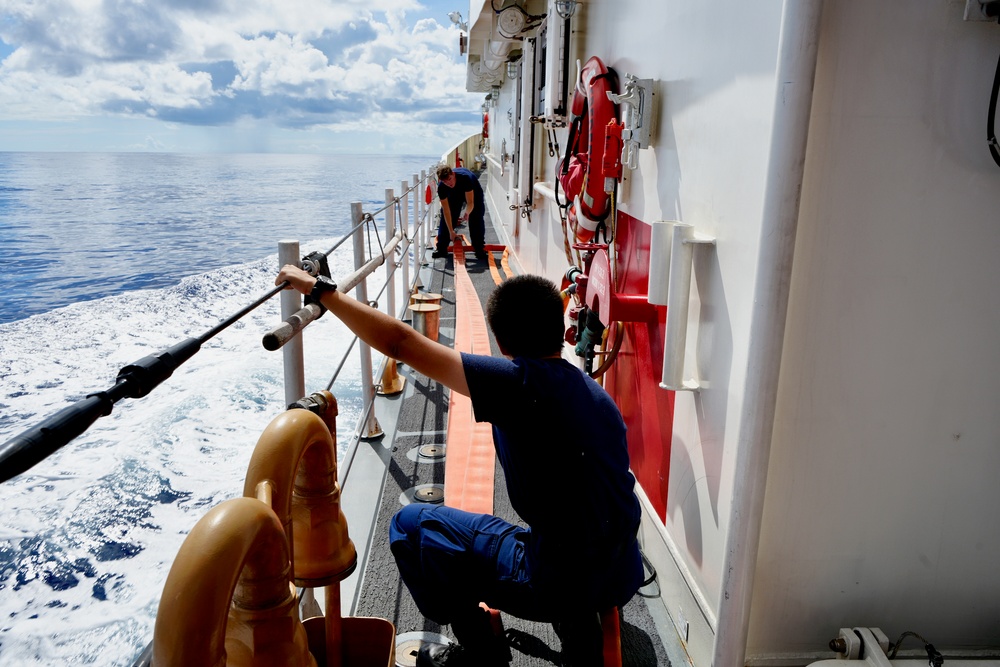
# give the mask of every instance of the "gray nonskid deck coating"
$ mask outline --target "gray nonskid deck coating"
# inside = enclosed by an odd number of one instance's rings
[[[453,638],[449,626],[440,626],[421,615],[401,579],[388,546],[388,522],[401,505],[403,493],[419,485],[444,484],[444,462],[418,462],[414,450],[423,445],[445,443],[449,390],[401,364],[398,372],[407,378],[403,396],[395,398],[398,411],[392,432],[387,432],[375,446],[382,450],[388,466],[380,507],[371,534],[370,553],[362,574],[361,589],[354,615],[386,618],[394,623],[398,635],[417,632],[440,634]],[[643,595],[656,590],[655,582],[624,606],[621,624],[621,634],[623,665],[634,667],[670,664]],[[561,664],[560,643],[550,624],[530,622],[502,613],[502,618],[511,649],[511,666],[526,667]],[[430,263],[422,270],[423,291],[443,294],[439,339],[443,343],[453,345],[455,320],[454,259],[431,259],[429,250],[425,256]],[[466,268],[483,305],[495,285],[487,264],[466,253]],[[509,504],[501,468],[497,463],[494,506],[496,515],[515,523],[521,523]],[[486,244],[498,243],[496,233],[487,215]],[[397,664],[412,665],[412,657],[397,654]],[[490,333],[493,355],[500,354]],[[461,227],[458,231],[467,235],[467,228]]]

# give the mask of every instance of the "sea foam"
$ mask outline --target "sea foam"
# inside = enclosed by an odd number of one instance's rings
[[[122,400],[85,433],[24,474],[0,486],[0,652],[4,665],[82,664],[129,665],[150,639],[159,596],[174,556],[188,531],[213,505],[239,495],[251,452],[263,428],[284,409],[282,354],[263,350],[260,337],[280,321],[276,297],[212,339],[146,398]],[[0,443],[88,394],[110,388],[120,367],[205,332],[273,288],[278,259],[273,256],[185,278],[173,287],[135,291],[76,304],[0,326]],[[325,387],[353,336],[329,314],[305,329],[306,393]],[[362,408],[358,362],[347,363],[333,390],[339,399],[338,447],[341,458],[352,437]],[[350,248],[341,248],[330,258],[334,277],[351,271]],[[330,248],[330,239],[303,246],[303,253]],[[382,286],[372,278],[372,295]]]

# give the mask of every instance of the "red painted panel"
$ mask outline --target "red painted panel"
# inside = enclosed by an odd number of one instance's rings
[[[621,409],[628,431],[629,452],[633,471],[660,518],[665,521],[674,402],[674,393],[659,388],[665,331],[665,307],[657,307],[656,323],[635,322],[625,323],[625,337],[616,360],[605,376],[605,386]],[[618,250],[616,288],[618,294],[647,294],[648,283],[650,226],[640,220],[618,212],[616,245]]]

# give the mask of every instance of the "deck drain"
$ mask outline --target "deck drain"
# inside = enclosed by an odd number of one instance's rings
[[[415,489],[414,494],[414,499],[421,502],[434,503],[439,503],[443,501],[443,488],[436,486],[430,486],[428,487]]]
[[[445,644],[452,643],[451,639],[441,634],[426,632],[409,632],[397,636],[396,640],[395,661],[396,667],[414,667],[416,663],[416,655],[421,645],[425,643],[436,643]]]
[[[422,457],[432,459],[437,459],[443,457],[445,453],[445,446],[440,444],[429,444],[427,445],[423,445],[418,448],[418,454]]]
[[[444,443],[431,443],[411,448],[405,454],[406,458],[418,464],[436,464],[444,462],[447,448]]]
[[[423,484],[406,490],[401,494],[399,500],[401,505],[407,505],[413,503],[438,504],[442,503],[444,499],[444,490],[442,485],[434,484]]]

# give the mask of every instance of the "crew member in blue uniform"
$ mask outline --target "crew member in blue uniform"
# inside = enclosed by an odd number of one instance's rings
[[[637,540],[640,512],[629,464],[623,419],[612,399],[594,380],[561,357],[564,327],[562,300],[554,283],[531,274],[511,278],[498,286],[488,301],[487,319],[505,359],[462,353],[422,336],[412,328],[333,289],[316,287],[317,280],[295,266],[284,266],[276,279],[316,298],[370,346],[472,399],[476,420],[492,423],[496,453],[502,465],[512,507],[528,527],[517,526],[492,515],[470,513],[443,505],[409,504],[395,514],[390,527],[390,546],[401,575],[422,614],[441,625],[450,623],[458,644],[424,644],[416,665],[506,665],[510,655],[501,638],[496,637],[480,604],[523,618],[555,624],[566,665],[601,665],[600,611],[625,604],[641,586],[643,571]]]
[[[436,258],[447,257],[449,246],[456,240],[455,226],[460,220],[468,219],[470,241],[477,259],[484,261],[487,257],[484,247],[485,243],[484,200],[483,190],[476,176],[469,170],[461,167],[453,169],[446,165],[439,165],[436,171],[438,182],[438,195],[441,205],[441,213],[435,251],[432,256]],[[466,210],[465,214],[460,213],[464,204]]]

